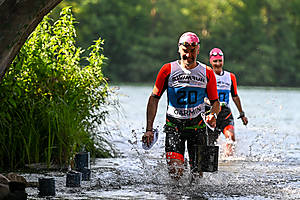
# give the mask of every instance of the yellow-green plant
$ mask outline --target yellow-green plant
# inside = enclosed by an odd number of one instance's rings
[[[49,16],[45,17],[28,39],[18,54],[0,86],[0,168],[16,168],[23,167],[27,164],[41,162],[49,164],[54,163],[65,167],[74,153],[82,150],[95,151],[94,128],[103,122],[107,113],[103,107],[107,106],[108,84],[102,73],[102,69],[105,59],[102,46],[104,41],[100,38],[88,49],[90,52],[88,57],[80,57],[83,50],[75,45],[76,32],[74,26],[76,22],[71,12],[71,8],[67,7],[61,10],[59,19],[54,22]],[[87,63],[83,67],[82,63]]]

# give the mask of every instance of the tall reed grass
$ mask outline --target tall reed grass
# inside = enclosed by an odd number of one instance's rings
[[[75,45],[76,30],[74,26],[76,22],[71,12],[71,7],[65,7],[60,14],[60,18],[56,21],[46,16],[36,29],[30,36],[18,54],[0,86],[0,169],[7,169],[24,168],[27,164],[38,163],[45,163],[49,168],[53,163],[63,168],[68,166],[73,155],[80,151],[88,151],[96,153],[99,142],[95,140],[95,126],[101,125],[108,113],[105,108],[109,94],[108,84],[102,73],[102,68],[106,59],[102,53],[102,46],[104,41],[99,37],[89,49],[89,57],[81,58],[83,50]],[[85,58],[87,65],[83,66],[79,63]],[[104,147],[99,154],[108,155]],[[93,112],[101,109],[101,112]]]

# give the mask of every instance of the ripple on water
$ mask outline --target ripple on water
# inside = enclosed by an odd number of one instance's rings
[[[172,181],[167,173],[164,151],[164,134],[160,134],[157,144],[149,151],[142,150],[140,140],[143,133],[145,116],[145,102],[148,97],[152,87],[121,87],[122,92],[127,96],[121,96],[121,104],[124,104],[124,119],[112,120],[115,124],[110,127],[118,127],[112,131],[112,135],[109,139],[119,149],[120,157],[111,159],[96,159],[95,163],[91,165],[92,169],[92,181],[82,183],[82,188],[65,188],[65,175],[61,173],[48,174],[56,178],[57,194],[56,199],[168,199],[217,199],[241,199],[245,200],[256,199],[300,199],[300,178],[299,123],[299,112],[290,112],[299,102],[300,95],[299,91],[245,90],[240,90],[239,95],[243,96],[243,102],[250,123],[246,128],[236,119],[236,136],[237,140],[235,157],[225,157],[222,153],[224,137],[220,137],[219,143],[221,150],[219,165],[219,171],[215,173],[205,173],[203,179],[197,179],[190,184],[189,173],[185,173],[179,182]],[[164,123],[166,103],[166,99],[162,99],[156,121],[161,127]],[[38,199],[37,190],[29,187],[28,191],[30,199]],[[28,180],[34,180],[43,175],[35,174],[26,174]],[[233,108],[233,115],[238,116],[237,111]],[[266,96],[269,98],[266,102],[261,102]]]

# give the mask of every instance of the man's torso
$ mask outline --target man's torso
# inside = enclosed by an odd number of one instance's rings
[[[183,70],[177,60],[171,63],[171,71],[168,80],[167,94],[168,96],[168,104],[167,115],[179,119],[189,119],[197,117],[201,112],[204,112],[204,99],[207,95],[206,90],[207,81],[206,74],[206,67],[203,63],[198,63],[197,67],[190,70]]]
[[[229,107],[229,103],[231,88],[232,83],[230,75],[230,72],[224,71],[223,71],[222,75],[215,74],[217,83],[217,87],[219,99],[221,104],[221,105],[225,106],[224,105]]]

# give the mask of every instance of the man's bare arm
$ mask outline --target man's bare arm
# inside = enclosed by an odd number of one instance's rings
[[[211,113],[207,116],[206,120],[209,125],[214,128],[216,127],[216,117],[220,111],[220,104],[219,100],[215,100],[217,101],[214,101],[211,109]]]
[[[157,111],[157,110],[159,99],[152,96],[150,96],[148,101],[147,108],[146,120],[147,120],[146,130],[152,130],[154,121]]]
[[[242,105],[241,107],[241,102],[239,96],[234,96],[236,97],[232,97],[233,100],[237,108],[240,113],[243,112]]]
[[[220,111],[220,104],[219,100],[218,100],[214,102],[211,109],[211,113],[216,113],[216,115],[218,115]]]
[[[159,99],[152,96],[150,96],[148,102],[147,106],[146,119],[146,131],[143,136],[142,140],[148,144],[149,145],[153,139],[153,130],[152,132],[154,120],[157,112],[157,110]]]
[[[242,108],[241,101],[239,97],[240,96],[238,96],[232,97],[233,100],[240,114],[240,118],[241,118],[244,125],[247,125],[248,123],[248,118],[246,117],[244,112]]]

